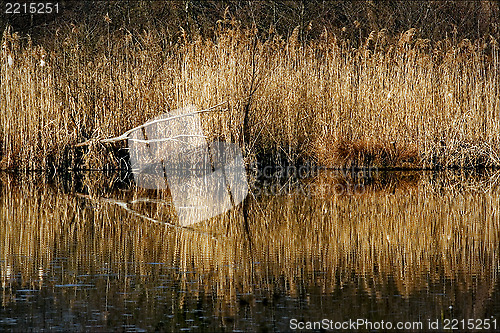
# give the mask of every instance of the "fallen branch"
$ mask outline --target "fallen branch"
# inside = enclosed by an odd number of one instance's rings
[[[226,101],[218,104],[207,109],[201,110],[196,111],[188,113],[155,120],[141,125],[133,128],[123,133],[122,135],[106,139],[91,139],[84,142],[76,144],[75,147],[80,147],[89,145],[95,142],[105,143],[109,143],[121,141],[129,139],[129,135],[135,131],[157,123],[169,121],[180,118],[197,114],[208,112],[213,112],[217,108],[228,102]],[[167,141],[171,140],[176,141],[175,138],[183,136],[184,137],[203,137],[198,135],[180,135],[175,137],[169,138],[149,140],[131,139],[137,142],[156,142]]]
[[[201,234],[207,236],[216,241],[219,240],[215,236],[209,233],[199,230],[185,226],[178,225],[165,221],[161,221],[150,217],[140,213],[133,209],[129,208],[129,204],[140,202],[166,203],[159,200],[150,199],[142,198],[134,200],[128,202],[110,198],[102,198],[94,199],[88,195],[77,193],[76,196],[87,199],[92,202],[95,201],[101,201],[101,202],[114,204],[122,208],[131,214],[144,219],[150,222],[183,231],[193,232],[197,234]]]
[[[142,139],[129,138],[127,139],[134,142],[143,143],[148,143],[163,142],[168,141],[183,142],[181,141],[176,139],[180,137],[193,137],[204,138],[208,138],[207,136],[201,135],[187,135],[183,134],[185,135],[177,135],[169,138],[155,139],[144,140]]]

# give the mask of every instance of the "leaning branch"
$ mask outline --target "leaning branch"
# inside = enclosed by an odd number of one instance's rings
[[[189,135],[183,134],[185,135],[177,135],[172,137],[159,139],[153,139],[145,140],[141,139],[129,138],[127,139],[133,142],[144,143],[150,143],[163,142],[170,141],[179,142],[183,142],[179,140],[177,140],[177,138],[184,137],[189,137],[204,138],[208,138],[207,136],[201,135]]]
[[[186,226],[178,225],[168,222],[155,219],[140,213],[137,211],[129,207],[129,204],[140,202],[156,203],[160,203],[165,204],[166,202],[159,200],[149,199],[145,198],[141,198],[128,202],[110,198],[99,198],[95,199],[88,195],[77,193],[76,195],[79,197],[84,198],[92,202],[97,201],[114,204],[122,208],[131,214],[144,219],[150,222],[183,231],[193,232],[197,234],[201,234],[209,237],[217,241],[217,237],[209,233]]]
[[[128,136],[135,131],[157,123],[164,122],[184,117],[207,112],[213,112],[217,108],[228,102],[226,101],[209,108],[208,109],[200,110],[184,114],[169,117],[155,120],[141,125],[133,128],[123,133],[122,135],[106,139],[93,139],[85,141],[86,142],[76,144],[75,147],[86,146],[96,141],[102,143],[109,143],[116,142],[129,139]],[[163,138],[159,140],[164,140]],[[165,139],[166,142],[168,139]]]

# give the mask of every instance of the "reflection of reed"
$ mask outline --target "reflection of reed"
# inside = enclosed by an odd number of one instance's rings
[[[282,195],[249,197],[247,204],[248,229],[244,228],[242,206],[206,222],[193,226],[199,233],[153,223],[117,205],[98,199],[106,187],[95,183],[95,192],[84,198],[65,193],[60,187],[31,180],[16,180],[5,176],[0,189],[0,267],[4,307],[15,298],[15,288],[53,288],[56,282],[44,278],[60,258],[66,258],[64,270],[72,273],[61,275],[59,283],[68,285],[82,283],[81,275],[96,275],[113,271],[117,282],[114,291],[96,279],[96,287],[102,295],[118,291],[133,298],[137,286],[130,281],[133,275],[148,289],[149,298],[162,293],[154,287],[162,284],[165,278],[183,292],[175,300],[176,306],[182,308],[187,296],[218,295],[218,307],[214,310],[222,315],[231,314],[243,303],[253,304],[255,293],[267,292],[267,297],[282,293],[299,298],[307,288],[319,288],[323,294],[332,294],[346,286],[359,285],[353,294],[364,293],[378,300],[389,292],[398,293],[406,298],[426,290],[434,284],[449,280],[452,285],[446,291],[453,298],[468,290],[475,290],[484,301],[490,297],[498,274],[500,230],[497,177],[481,177],[460,179],[461,175],[435,176],[431,174],[422,174],[403,186],[381,186],[379,182],[370,186],[376,189],[359,194],[339,195],[332,193],[312,194],[308,197],[293,192]],[[116,191],[108,194],[129,202],[134,211],[158,221],[168,221],[170,206],[141,200],[148,191]],[[476,305],[463,311],[479,316],[485,309]],[[145,263],[160,263],[165,267],[175,268],[166,272],[153,265]],[[154,314],[154,305],[145,305],[150,312]],[[334,181],[320,178],[314,182]],[[486,191],[473,190],[481,185]]]

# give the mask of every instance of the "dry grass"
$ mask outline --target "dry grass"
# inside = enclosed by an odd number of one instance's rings
[[[249,162],[266,155],[277,161],[285,158],[292,162],[311,160],[329,167],[366,166],[418,168],[500,166],[500,63],[498,42],[491,37],[475,41],[432,41],[419,39],[414,28],[393,39],[387,38],[385,30],[373,32],[361,48],[353,50],[348,40],[339,39],[326,31],[319,39],[302,44],[297,41],[297,32],[287,39],[274,35],[265,41],[258,38],[256,31],[239,29],[235,23],[222,22],[214,40],[181,40],[174,45],[168,44],[161,31],[150,31],[136,36],[122,31],[106,36],[93,36],[78,27],[58,33],[51,51],[31,44],[30,40],[6,30],[2,38],[0,97],[0,166],[4,169],[37,169],[49,166],[99,168],[120,166],[110,146],[95,144],[80,152],[71,147],[92,138],[104,138],[118,135],[165,111],[189,104],[204,108],[227,100],[229,111],[204,116],[204,126],[211,136],[244,143]]]

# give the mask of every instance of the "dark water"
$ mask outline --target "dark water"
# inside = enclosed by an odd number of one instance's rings
[[[3,173],[0,184],[0,267],[1,285],[0,331],[292,331],[302,325],[338,331],[343,326],[345,331],[384,331],[401,323],[414,331],[428,331],[429,325],[441,332],[447,323],[462,331],[493,331],[494,325],[500,330],[499,242],[500,238],[500,173],[465,174],[458,172],[436,173],[389,173],[361,179],[342,175],[322,174],[312,179],[275,182],[257,186],[243,204],[224,214],[205,222],[187,227],[175,227],[161,222],[175,223],[167,194],[135,189],[129,182],[95,173],[50,179],[35,175],[13,177]]]

